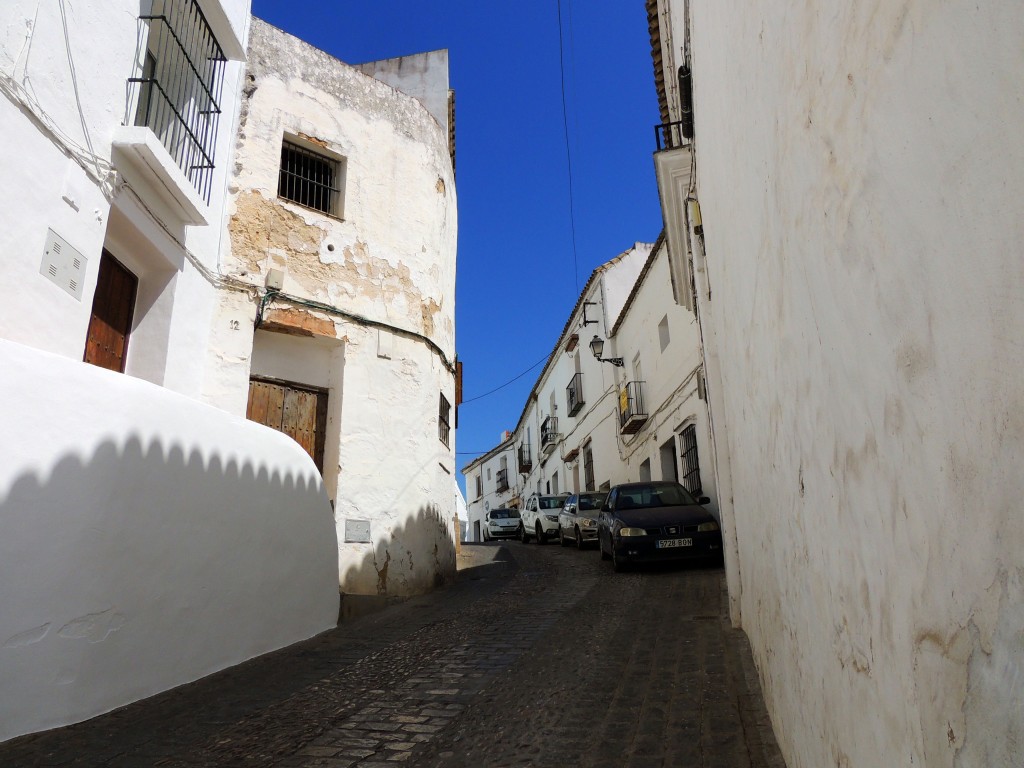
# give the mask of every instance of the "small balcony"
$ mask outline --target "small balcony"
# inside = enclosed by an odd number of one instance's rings
[[[691,143],[690,139],[684,134],[684,121],[675,121],[654,126],[656,141],[656,151],[659,152],[666,150],[678,149]]]
[[[566,395],[568,414],[570,417],[575,415],[582,409],[585,404],[582,389],[582,373],[577,371],[571,379],[569,384],[566,389]]]
[[[500,493],[509,490],[508,472],[508,468],[502,468],[496,471],[496,492]]]
[[[619,400],[620,430],[622,434],[635,434],[646,422],[649,416],[644,405],[643,392],[644,381],[633,381],[627,383],[620,389]]]
[[[522,474],[526,474],[530,472],[533,466],[532,457],[529,445],[524,443],[519,446],[517,451],[518,465],[518,471]]]
[[[548,456],[554,451],[559,437],[558,428],[557,417],[549,416],[542,422],[541,429],[541,449],[544,456]]]

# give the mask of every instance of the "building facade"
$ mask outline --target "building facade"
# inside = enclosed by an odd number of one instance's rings
[[[349,593],[408,594],[445,582],[454,574],[454,327],[455,212],[451,104],[444,51],[368,65],[379,81],[249,17],[249,0],[190,0],[43,5],[13,0],[0,9],[0,129],[8,150],[0,160],[6,184],[0,192],[0,257],[12,286],[0,313],[0,392],[9,408],[7,439],[0,447],[0,581],[0,739],[80,720],[324,631],[338,620],[338,583]],[[327,167],[336,179],[321,185]]]
[[[303,436],[322,473],[338,522],[340,584],[343,594],[401,596],[425,591],[454,577],[457,528],[454,498],[454,297],[457,218],[450,124],[447,54],[441,51],[354,68],[260,20],[253,20],[222,271],[262,294],[258,304],[237,293],[222,304],[213,324],[218,374],[209,380],[206,396],[222,407]],[[291,419],[279,404],[297,402]],[[235,326],[257,331],[239,334]],[[364,73],[385,76],[390,84]]]
[[[1018,75],[1024,63],[1019,37],[1024,11],[1016,4],[861,3],[828,14],[810,6],[780,11],[740,0],[716,4],[651,0],[648,5],[663,123],[655,163],[669,238],[679,274],[691,267],[704,345],[722,496],[732,498],[729,586],[733,618],[749,636],[780,746],[790,766],[911,764],[933,766],[1016,765],[1024,761],[1024,658],[1019,650],[1024,621],[1020,457],[1023,453],[1020,329],[1024,327],[1021,197],[1024,163],[1018,130],[1024,115]]]

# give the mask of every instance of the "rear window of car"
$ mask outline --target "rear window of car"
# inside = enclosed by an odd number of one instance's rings
[[[491,512],[491,519],[518,519],[520,516],[517,510],[509,510],[503,509],[501,510],[496,510]]]

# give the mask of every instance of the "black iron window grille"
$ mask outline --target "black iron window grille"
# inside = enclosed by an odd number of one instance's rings
[[[584,482],[585,491],[593,491],[595,482],[594,471],[594,465],[593,452],[590,444],[588,443],[583,450]]]
[[[142,74],[128,80],[128,102],[125,123],[149,128],[159,139],[173,159],[205,201],[209,204],[214,166],[214,152],[220,114],[226,58],[196,0],[152,0],[150,12],[139,17],[148,27],[144,52],[140,52]]]
[[[451,407],[445,396],[441,393],[439,403],[438,430],[438,435],[441,442],[447,447],[449,446],[450,432],[450,423],[449,423]]]
[[[527,473],[531,470],[533,465],[530,448],[529,444],[523,443],[518,447],[518,467],[520,473]]]
[[[569,384],[566,389],[567,410],[569,416],[575,416],[582,408],[585,404],[582,389],[582,373],[578,372],[572,376]]]
[[[340,180],[342,173],[341,162],[317,153],[299,145],[286,141],[282,145],[278,192],[279,197],[332,216],[341,217],[340,203],[341,199]]]
[[[509,490],[508,469],[503,467],[496,472],[496,492],[503,492]]]
[[[699,467],[696,436],[695,425],[689,425],[681,432],[682,453],[681,457],[683,470],[682,484],[693,496],[700,496],[702,489]]]

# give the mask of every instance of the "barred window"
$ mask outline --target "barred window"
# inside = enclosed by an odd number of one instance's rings
[[[443,394],[441,394],[439,404],[438,429],[439,439],[446,447],[449,446],[450,430],[449,422],[451,406]]]
[[[682,485],[695,497],[699,496],[702,490],[698,458],[695,426],[691,424],[682,430],[680,436],[682,447],[682,460],[683,472]]]
[[[143,50],[138,53],[141,75],[128,79],[129,95],[126,124],[150,128],[202,197],[209,203],[225,68],[227,60],[196,0],[152,0],[151,9],[139,17],[147,26]]]
[[[593,454],[591,445],[589,441],[583,450],[584,480],[584,486],[586,491],[593,491],[595,483]]]
[[[279,197],[338,218],[342,215],[341,184],[344,172],[343,161],[321,154],[286,140],[282,145],[278,192]]]

